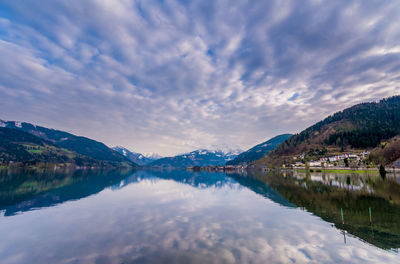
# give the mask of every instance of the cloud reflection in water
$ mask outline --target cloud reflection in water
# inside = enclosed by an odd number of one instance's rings
[[[1,263],[82,263],[261,263],[303,263],[307,262],[316,263],[350,262],[359,263],[392,263],[399,260],[398,254],[376,248],[352,237],[348,237],[345,245],[343,241],[343,235],[328,223],[302,210],[282,206],[243,187],[223,174],[216,174],[220,185],[206,184],[206,188],[196,188],[191,185],[169,179],[156,178],[153,173],[141,172],[141,177],[131,176],[131,184],[106,189],[97,194],[75,201],[68,201],[57,206],[8,217],[0,217],[0,233],[4,242],[0,246]],[[126,178],[123,183],[130,182],[130,178]],[[191,175],[196,179],[196,175],[188,173],[187,178]]]

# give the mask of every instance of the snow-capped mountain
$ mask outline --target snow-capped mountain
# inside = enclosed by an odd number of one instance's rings
[[[226,162],[227,161],[229,161],[235,158],[241,153],[244,151],[240,149],[229,149],[227,150],[216,150],[216,152],[223,153],[225,157]]]
[[[152,155],[150,156],[144,155],[140,153],[136,153],[129,150],[128,149],[121,146],[115,146],[117,147],[113,147],[112,149],[118,152],[137,164],[143,166],[155,161],[155,160],[159,159],[159,155],[152,153]]]
[[[156,160],[164,157],[156,153],[150,152],[148,153],[144,153],[143,156],[146,156],[144,157],[154,160]]]
[[[159,159],[149,165],[153,166],[164,167],[175,167],[184,168],[194,166],[214,166],[225,165],[226,162],[235,158],[241,150],[226,152],[219,150],[213,150],[199,149],[201,150],[196,150],[189,153],[179,155],[172,157],[168,157]]]

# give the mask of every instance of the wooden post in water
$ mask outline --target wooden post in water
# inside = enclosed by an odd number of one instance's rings
[[[342,221],[342,225],[344,225],[344,220],[343,211],[341,207],[341,215]]]
[[[370,225],[372,225],[372,218],[371,207],[369,207],[369,215]]]
[[[341,210],[342,225],[343,229],[344,241],[345,245],[346,243],[346,236],[345,233],[346,235],[346,230],[344,228],[344,220],[343,211],[341,207],[340,212]]]
[[[343,228],[344,241],[344,244],[346,244],[346,234],[345,236],[346,232]]]

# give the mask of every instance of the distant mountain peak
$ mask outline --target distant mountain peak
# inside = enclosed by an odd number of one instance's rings
[[[122,146],[116,146],[112,148],[114,150],[126,157],[130,160],[136,163],[141,166],[146,165],[158,159],[159,158],[156,158],[148,157],[140,153],[135,152],[128,149]]]
[[[162,158],[150,164],[150,165],[154,166],[165,167],[178,167],[182,168],[194,166],[215,166],[224,165],[228,161],[236,157],[236,154],[232,153],[227,153],[223,151],[215,150],[202,149],[198,149],[190,152],[185,153],[171,157]]]
[[[147,152],[149,153],[143,153],[144,157],[156,160],[164,157],[156,153],[152,152]]]

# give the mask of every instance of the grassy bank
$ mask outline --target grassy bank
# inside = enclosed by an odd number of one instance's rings
[[[349,169],[344,168],[338,169],[315,169],[311,168],[308,170],[304,168],[296,169],[297,168],[293,169],[299,172],[316,172],[335,173],[347,173],[366,174],[379,174],[379,171],[375,169],[373,170],[366,170],[362,169],[358,170],[353,170],[349,168]]]

